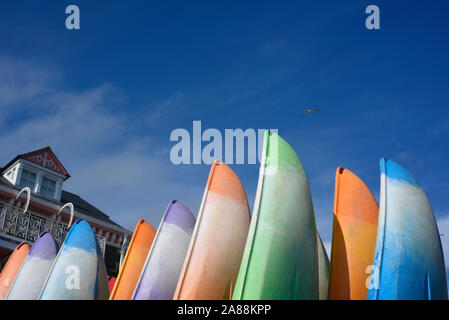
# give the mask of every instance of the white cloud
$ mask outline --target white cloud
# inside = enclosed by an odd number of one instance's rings
[[[165,123],[166,121],[171,119],[176,118],[181,108],[185,98],[185,94],[181,92],[176,92],[170,96],[166,99],[162,101],[148,105],[146,109],[147,113],[146,118],[147,122],[152,126],[156,126],[161,123]]]
[[[107,85],[80,94],[71,93],[53,93],[44,98],[45,104],[35,116],[24,120],[15,127],[11,128],[0,137],[0,144],[4,153],[8,154],[25,152],[23,143],[28,148],[37,148],[49,145],[60,152],[72,154],[83,153],[99,146],[97,144],[107,144],[110,139],[118,137],[123,129],[120,117],[111,113],[104,105],[112,90]]]
[[[29,100],[52,90],[52,84],[53,84],[60,79],[60,74],[53,69],[48,65],[44,68],[35,62],[19,60],[4,56],[0,56],[0,110],[1,110],[7,107],[28,102]]]
[[[113,85],[105,84],[85,91],[61,90],[57,81],[60,77],[56,71],[46,68],[45,64],[31,63],[2,57],[0,61],[0,71],[3,67],[14,81],[11,86],[6,80],[7,76],[0,74],[0,114],[5,122],[14,124],[0,129],[0,162],[5,164],[17,155],[50,145],[72,176],[64,185],[64,189],[78,194],[109,215],[115,221],[132,230],[140,217],[149,220],[156,228],[168,202],[174,199],[183,201],[195,214],[201,200],[204,184],[208,177],[192,179],[198,175],[198,169],[193,167],[176,167],[170,163],[166,147],[162,148],[152,143],[151,137],[138,136],[132,132],[132,125],[141,119],[131,119],[122,108],[126,105],[126,98]],[[183,99],[183,94],[176,94],[148,112],[155,113],[152,119],[165,117],[165,109],[177,104]],[[30,116],[17,117],[17,110]]]

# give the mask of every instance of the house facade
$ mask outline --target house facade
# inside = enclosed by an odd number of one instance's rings
[[[68,225],[70,218],[70,213],[68,209],[58,214],[62,206],[67,203],[72,203],[74,207],[73,223],[79,218],[86,220],[95,232],[104,256],[108,275],[116,276],[118,272],[121,258],[132,233],[111,220],[109,216],[79,196],[63,189],[64,182],[71,177],[49,146],[48,147],[17,156],[2,168],[0,168],[0,267],[2,268],[11,253],[19,243],[26,241],[32,244],[42,232],[47,231],[52,233],[56,241],[61,245],[69,230]],[[26,200],[24,194],[16,200],[17,194],[25,187],[29,187],[31,191],[31,197],[27,212],[23,211]]]

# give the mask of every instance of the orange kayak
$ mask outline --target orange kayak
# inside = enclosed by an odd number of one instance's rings
[[[28,254],[31,248],[29,244],[25,242],[21,242],[16,248],[11,255],[2,271],[0,275],[0,300],[4,300],[8,293],[10,288],[14,281],[17,274]]]
[[[371,267],[373,263],[376,242],[379,207],[371,192],[361,179],[349,170],[339,167],[336,173],[334,208],[333,237],[332,241],[330,275],[329,294],[329,299],[340,300],[365,300],[368,290],[366,283],[370,275]]]
[[[238,274],[248,233],[250,218],[249,208],[245,192],[237,175],[223,162],[215,161],[212,165],[196,223],[178,283],[174,296],[174,300],[213,300],[230,299]]]
[[[148,223],[141,219],[137,224],[135,229],[124,259],[110,296],[110,300],[130,300],[140,276],[141,271],[144,265],[149,251],[156,233],[156,230]]]

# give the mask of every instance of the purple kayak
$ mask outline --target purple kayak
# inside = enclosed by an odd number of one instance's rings
[[[59,247],[51,234],[47,232],[43,232],[35,242],[20,269],[14,281],[6,298],[8,300],[37,300],[38,297],[53,263],[58,253]]]
[[[175,200],[170,203],[159,226],[156,236],[147,258],[133,295],[133,300],[171,300],[175,291],[193,231],[195,224],[195,219],[192,213],[180,202]]]

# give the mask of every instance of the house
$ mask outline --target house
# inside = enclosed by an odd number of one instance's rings
[[[42,232],[47,231],[51,232],[58,243],[62,244],[69,229],[68,226],[70,214],[68,209],[57,215],[62,206],[67,203],[72,203],[74,207],[74,213],[73,222],[80,218],[86,220],[91,226],[96,234],[105,259],[108,275],[116,276],[118,272],[121,256],[123,252],[122,248],[125,241],[131,238],[132,233],[111,220],[109,216],[79,196],[63,189],[64,182],[71,177],[49,146],[35,151],[17,156],[2,168],[0,168],[0,265],[1,269],[10,254],[20,242],[26,241],[32,244]],[[31,191],[31,198],[27,212],[22,212],[26,199],[23,195],[16,201],[16,197],[23,187],[29,187]]]

